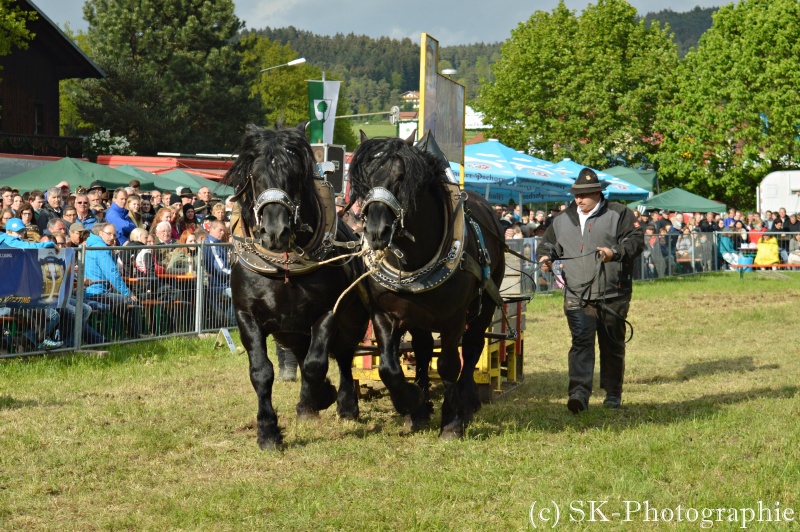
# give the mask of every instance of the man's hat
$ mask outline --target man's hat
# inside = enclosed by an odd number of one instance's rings
[[[200,213],[204,212],[207,208],[207,204],[202,200],[198,200],[194,202],[193,202],[192,206],[196,213]]]
[[[580,172],[575,182],[568,192],[572,194],[579,194],[601,192],[608,186],[608,183],[604,181],[600,181],[596,173],[591,168],[583,168]]]
[[[76,195],[80,195],[85,194],[89,191],[88,190],[86,187],[82,186],[78,186],[76,189]]]
[[[176,194],[171,194],[169,197],[169,201],[168,205],[172,205],[176,203],[181,203],[181,201],[180,197]]]
[[[69,232],[76,232],[87,233],[89,232],[81,222],[76,222],[72,224],[71,224],[69,228]]]
[[[106,192],[106,187],[104,187],[99,181],[95,181],[90,184],[88,191],[93,191],[91,190],[98,189],[102,191],[100,192]]]
[[[18,232],[22,231],[26,229],[26,227],[22,220],[18,218],[11,218],[5,223],[5,228],[6,232],[12,231],[13,232]]]
[[[194,195],[190,188],[188,187],[183,187],[180,192],[178,196],[185,197],[191,197]]]

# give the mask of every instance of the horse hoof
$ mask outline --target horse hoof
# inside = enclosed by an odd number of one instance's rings
[[[418,432],[426,429],[429,421],[429,418],[406,415],[404,418],[404,430],[412,432]]]
[[[446,429],[441,431],[439,438],[442,441],[452,441],[459,440],[463,439],[463,431],[461,430],[450,429]]]
[[[359,417],[359,413],[357,409],[357,411],[337,412],[339,419],[346,421],[357,421]]]
[[[283,445],[282,440],[276,440],[269,439],[265,440],[261,440],[257,443],[260,449],[266,451],[278,451],[282,449]]]
[[[300,421],[308,421],[315,420],[319,419],[319,412],[310,410],[297,411],[297,419]]]

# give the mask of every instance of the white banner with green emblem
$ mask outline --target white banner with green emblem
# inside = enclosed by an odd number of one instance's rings
[[[337,105],[340,86],[341,81],[321,81],[309,80],[308,84],[309,120],[310,143],[333,143],[333,136]]]

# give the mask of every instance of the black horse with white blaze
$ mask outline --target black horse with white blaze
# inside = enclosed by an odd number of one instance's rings
[[[361,261],[345,258],[322,264],[355,248],[358,239],[345,224],[338,224],[332,192],[329,184],[318,178],[313,152],[302,128],[263,128],[248,124],[235,162],[223,181],[235,188],[239,211],[232,221],[231,230],[237,259],[231,269],[231,284],[234,306],[242,341],[249,355],[250,378],[258,399],[257,438],[261,448],[273,448],[282,445],[282,437],[271,396],[275,373],[267,354],[266,339],[271,334],[280,345],[293,352],[300,362],[302,382],[297,412],[299,417],[312,416],[336,402],[339,417],[355,419],[359,413],[351,366],[355,349],[364,336],[368,321],[365,294],[363,299],[354,289],[342,298],[335,316],[331,311],[343,293],[364,270]],[[337,360],[340,376],[339,394],[326,378],[329,353]]]
[[[504,242],[502,229],[489,203],[479,196],[468,195],[448,180],[440,157],[413,146],[412,141],[393,138],[367,139],[362,131],[362,143],[355,152],[349,169],[352,194],[361,199],[366,243],[371,249],[366,261],[372,273],[367,280],[372,320],[380,350],[379,375],[389,391],[395,408],[415,428],[425,424],[429,416],[427,371],[433,348],[431,331],[440,332],[441,352],[438,358],[438,371],[444,386],[440,438],[460,438],[480,404],[473,373],[484,347],[484,334],[499,303],[499,288],[504,274]],[[406,382],[399,360],[400,341],[408,330],[412,335],[412,344],[417,361],[417,379],[415,383]],[[462,347],[463,367],[459,355],[459,343]]]

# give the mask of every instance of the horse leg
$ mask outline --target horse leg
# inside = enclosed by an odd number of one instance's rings
[[[423,394],[423,401],[419,408],[414,411],[410,416],[407,423],[407,427],[414,431],[423,429],[428,423],[433,410],[433,404],[430,398],[430,387],[429,368],[431,360],[433,356],[433,336],[431,332],[420,329],[411,329],[412,339],[412,347],[414,352],[416,364],[415,378],[414,382],[419,386]]]
[[[299,417],[304,417],[316,415],[318,411],[326,409],[336,401],[336,390],[327,377],[328,367],[328,357],[331,341],[336,331],[336,319],[332,312],[328,312],[311,327],[311,340],[301,370],[303,381],[301,388],[301,399],[297,406],[297,413]]]
[[[481,403],[474,377],[475,369],[484,349],[485,342],[484,335],[486,328],[481,326],[479,319],[472,322],[462,338],[462,349],[463,367],[458,382],[458,386],[462,404],[465,428],[472,420],[473,416],[481,407]],[[495,306],[490,302],[484,302],[484,306],[493,310]]]
[[[250,379],[257,396],[258,407],[257,414],[257,441],[260,449],[276,449],[282,445],[282,437],[281,430],[278,425],[277,415],[273,407],[271,395],[274,378],[273,365],[267,355],[266,342],[267,332],[260,329],[258,323],[250,314],[240,310],[237,314],[241,340],[248,354]]]
[[[423,399],[422,391],[416,384],[407,382],[399,360],[399,353],[400,341],[403,331],[396,327],[388,316],[375,313],[372,318],[374,331],[380,347],[379,375],[389,391],[392,402],[397,412],[404,416],[416,411],[422,403]]]
[[[342,419],[357,420],[359,416],[359,410],[358,399],[355,386],[355,382],[353,378],[352,365],[356,344],[347,345],[346,342],[337,343],[333,348],[334,356],[338,364],[340,380],[337,398],[337,414]]]
[[[484,295],[482,303],[482,311],[470,324],[462,338],[462,349],[463,367],[458,383],[462,404],[465,427],[471,422],[474,414],[481,409],[481,403],[474,377],[474,371],[481,356],[486,342],[484,335],[491,323],[497,308],[496,304],[488,295]]]
[[[462,369],[458,346],[464,324],[454,329],[443,330],[441,337],[442,346],[438,361],[438,371],[443,383],[444,393],[440,434],[440,438],[445,440],[456,439],[462,439],[464,430],[463,409],[461,395],[457,380]]]

